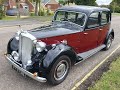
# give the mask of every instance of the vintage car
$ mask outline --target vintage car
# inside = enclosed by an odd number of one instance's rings
[[[107,50],[109,49],[114,38],[114,32],[112,28],[111,27],[111,13],[109,9],[105,8],[89,6],[65,6],[56,10],[54,17],[50,25],[48,25],[40,27],[25,31],[21,30],[16,33],[14,37],[11,38],[8,44],[7,48],[7,52],[5,55],[6,59],[13,65],[11,66],[15,68],[23,74],[24,74],[40,82],[44,82],[48,81],[50,84],[55,85],[59,84],[65,80],[72,65],[75,65],[83,60],[84,60],[101,50]]]

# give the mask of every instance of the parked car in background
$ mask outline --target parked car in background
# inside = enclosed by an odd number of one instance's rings
[[[29,11],[26,9],[19,9],[19,10],[16,8],[12,8],[6,11],[6,15],[11,16],[17,16],[20,12],[20,15],[26,16],[29,15]]]
[[[51,84],[55,85],[59,84],[65,80],[72,65],[75,65],[83,60],[84,60],[93,55],[102,49],[107,50],[109,49],[111,45],[114,38],[114,31],[111,27],[111,13],[109,9],[105,8],[89,6],[65,6],[56,10],[53,21],[52,21],[51,25],[35,28],[31,30],[25,31],[20,31],[16,33],[14,37],[12,37],[8,43],[7,50],[7,54],[6,52],[5,56],[7,59],[12,65],[15,68],[26,75],[36,80],[41,82],[45,82],[47,81]]]
[[[14,8],[12,8],[6,11],[6,15],[11,16],[17,16],[18,12],[19,14],[18,9]]]

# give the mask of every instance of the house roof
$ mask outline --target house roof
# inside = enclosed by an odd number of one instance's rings
[[[45,5],[49,3],[50,4],[58,4],[59,0],[42,0],[42,3]]]
[[[86,13],[88,16],[91,12],[98,11],[111,11],[107,8],[104,8],[92,6],[88,6],[80,5],[76,5],[72,6],[64,6],[58,9],[59,10],[66,10],[73,11]]]

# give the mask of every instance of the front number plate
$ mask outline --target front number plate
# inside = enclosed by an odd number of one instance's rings
[[[26,75],[22,72],[12,65],[12,68],[23,76],[26,77]]]

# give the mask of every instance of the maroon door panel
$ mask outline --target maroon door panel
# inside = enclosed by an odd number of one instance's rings
[[[106,24],[108,25],[100,26],[99,31],[100,34],[99,35],[98,45],[100,45],[104,43],[107,33],[109,29],[110,25]]]
[[[82,46],[83,49],[84,47],[84,51],[87,51],[92,49],[96,47],[97,47],[97,43],[99,34],[99,28],[94,28],[96,29],[91,29],[87,30],[82,33],[84,36],[85,37],[81,38],[80,37],[80,42],[83,38],[84,39],[84,44]],[[79,49],[80,51],[81,49],[82,48]]]

